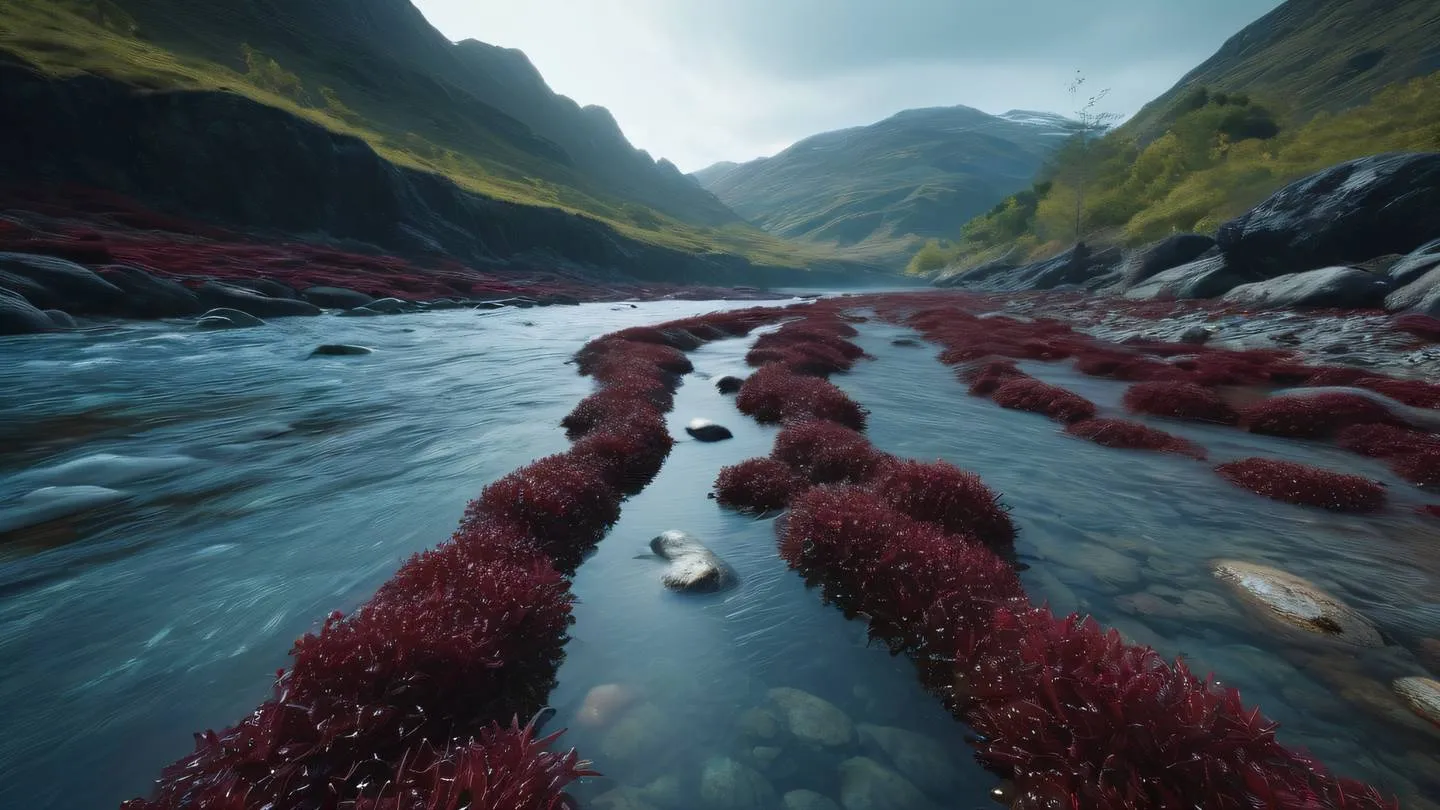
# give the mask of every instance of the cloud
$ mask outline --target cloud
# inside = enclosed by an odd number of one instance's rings
[[[1078,68],[1088,74],[1091,87],[1112,89],[1105,108],[1128,115],[1165,90],[1242,27],[1277,5],[1279,0],[1209,0],[1205,3],[1180,3],[1173,0],[781,0],[531,0],[508,2],[465,0],[415,0],[427,17],[451,39],[472,38],[525,51],[553,88],[583,103],[608,106],[632,142],[691,171],[722,159],[743,160],[772,153],[801,138],[826,130],[870,123],[907,108],[964,104],[995,113],[1017,108],[1069,112],[1075,107],[1064,87]]]

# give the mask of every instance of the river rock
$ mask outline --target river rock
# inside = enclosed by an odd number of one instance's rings
[[[963,286],[1002,291],[1051,290],[1070,285],[1081,285],[1109,271],[1121,261],[1124,255],[1118,247],[1093,248],[1081,243],[1049,259],[983,277],[973,270],[961,276]]]
[[[717,442],[733,438],[733,433],[727,428],[704,418],[698,418],[691,421],[686,428],[687,434],[701,442]]]
[[[1440,681],[1423,677],[1404,677],[1393,682],[1393,688],[1410,709],[1424,719],[1440,728]]]
[[[1215,246],[1215,240],[1211,236],[1189,233],[1176,234],[1138,249],[1127,256],[1121,267],[1124,287],[1131,287],[1167,270],[1189,263],[1199,258]]]
[[[1242,603],[1254,609],[1262,616],[1284,626],[1301,630],[1355,647],[1381,647],[1384,642],[1377,628],[1367,618],[1305,579],[1271,567],[1226,559],[1215,564],[1214,574],[1230,585],[1241,598]]]
[[[671,725],[663,711],[652,703],[641,703],[623,714],[601,741],[600,750],[605,757],[622,764],[640,762],[655,758],[669,743],[668,731]]]
[[[763,775],[742,763],[727,757],[715,757],[707,761],[702,768],[699,788],[701,803],[706,810],[772,810],[778,798],[774,789]]]
[[[283,298],[274,298],[246,288],[216,281],[206,281],[196,291],[202,304],[214,308],[227,308],[241,311],[259,318],[295,316],[312,316],[321,314],[320,308],[308,302]]]
[[[0,335],[20,335],[52,331],[56,328],[54,322],[42,311],[34,306],[21,295],[0,287]]]
[[[637,695],[634,690],[624,685],[611,683],[595,686],[587,692],[577,716],[577,723],[582,726],[591,727],[601,727],[609,725],[623,712],[635,702]]]
[[[730,394],[738,392],[744,384],[744,380],[740,378],[732,376],[725,376],[718,380],[715,385],[719,393],[724,394]]]
[[[97,274],[124,291],[126,295],[121,307],[125,316],[139,318],[187,317],[201,312],[204,308],[196,294],[182,285],[170,279],[157,277],[141,269],[122,265],[109,265],[97,269]]]
[[[734,584],[735,578],[731,569],[695,537],[679,530],[668,530],[650,540],[650,547],[653,553],[671,562],[662,578],[663,585],[673,590],[692,592],[710,592],[722,589]]]
[[[839,768],[841,780],[840,794],[843,810],[933,810],[936,806],[913,784],[899,774],[866,757],[857,757],[844,761]]]
[[[860,742],[867,755],[875,759],[885,759],[903,776],[923,791],[932,795],[951,795],[958,787],[956,764],[943,746],[930,737],[900,728],[861,724],[856,729]]]
[[[1396,286],[1404,286],[1420,278],[1435,268],[1440,267],[1440,239],[1434,239],[1402,257],[1388,268],[1387,275]],[[1437,230],[1440,230],[1440,224],[1436,224]]]
[[[262,295],[272,298],[290,300],[301,300],[298,292],[290,286],[274,280],[265,278],[243,279],[230,281],[231,285],[256,292]]]
[[[1178,338],[1179,342],[1194,345],[1202,345],[1208,342],[1214,334],[1211,330],[1202,326],[1194,326],[1185,330]]]
[[[652,804],[643,790],[630,786],[621,786],[603,793],[587,805],[600,810],[662,810],[659,806]]]
[[[683,788],[681,778],[674,774],[666,774],[657,778],[644,787],[641,792],[644,798],[664,810],[680,810],[684,802]]]
[[[373,349],[361,346],[345,344],[323,344],[314,349],[310,356],[360,356],[373,354]]]
[[[60,310],[51,309],[42,311],[57,329],[74,329],[80,327],[75,318],[67,313]]]
[[[1384,304],[1385,309],[1392,312],[1409,311],[1440,317],[1440,266],[1436,266],[1386,297]]]
[[[1229,266],[1225,257],[1217,251],[1191,262],[1159,273],[1125,292],[1125,297],[1130,299],[1183,300],[1213,298],[1223,295],[1235,287],[1248,282],[1258,280],[1255,276],[1237,271]]]
[[[319,307],[335,309],[350,309],[370,304],[375,300],[372,296],[346,288],[326,286],[311,286],[300,293],[304,300]]]
[[[203,330],[245,328],[264,325],[265,321],[246,312],[228,308],[216,308],[206,312],[196,321],[196,327]]]
[[[737,721],[737,729],[742,736],[748,739],[760,741],[767,741],[774,740],[780,735],[782,728],[781,722],[777,715],[769,709],[756,707],[743,712]]]
[[[365,309],[384,314],[397,314],[406,311],[411,305],[403,300],[391,297],[376,299],[369,302],[364,305]]]
[[[783,810],[841,810],[838,804],[829,798],[819,793],[808,790],[796,790],[786,793],[782,798],[782,804]]]
[[[791,688],[776,688],[768,691],[767,696],[778,710],[777,714],[786,729],[798,740],[808,745],[827,748],[846,747],[854,741],[854,728],[850,719],[842,710],[825,700],[802,690]]]
[[[1338,266],[1304,272],[1281,275],[1264,281],[1243,284],[1232,289],[1221,298],[1225,301],[1250,306],[1309,308],[1372,308],[1381,306],[1394,285],[1388,277],[1349,266]]]
[[[1361,261],[1391,253],[1407,254],[1434,237],[1434,212],[1440,209],[1440,153],[1387,153],[1341,163],[1287,185],[1244,214],[1220,226],[1216,241],[1233,267],[1270,278],[1300,267],[1325,267]]]
[[[75,314],[117,314],[125,297],[124,291],[90,270],[76,263],[54,257],[19,253],[0,253],[0,273],[25,282],[26,289],[17,289],[32,305],[42,309],[58,309]],[[0,287],[11,287],[0,278]]]

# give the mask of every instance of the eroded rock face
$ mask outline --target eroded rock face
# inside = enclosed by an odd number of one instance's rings
[[[1434,237],[1434,212],[1440,209],[1440,153],[1388,153],[1349,161],[1316,173],[1288,185],[1257,206],[1218,229],[1217,242],[1232,266],[1270,278],[1301,267],[1324,267],[1362,261],[1387,254],[1407,254]]]
[[[1239,285],[1257,280],[1255,276],[1237,271],[1228,265],[1225,257],[1216,253],[1159,273],[1126,291],[1125,297],[1132,299],[1182,300],[1212,298],[1223,295]]]
[[[1371,273],[1356,267],[1338,266],[1298,273],[1286,274],[1264,281],[1240,285],[1224,295],[1222,300],[1254,306],[1307,308],[1375,308],[1382,305],[1394,285],[1387,276]]]
[[[825,748],[836,748],[848,746],[855,740],[854,727],[849,717],[836,706],[823,699],[804,691],[792,688],[776,688],[768,691],[767,696],[777,709],[777,715],[788,731],[798,740],[808,745]]]
[[[1122,265],[1122,275],[1126,286],[1133,286],[1165,271],[1196,260],[1214,247],[1216,242],[1212,237],[1199,234],[1176,234],[1139,249],[1130,254]]]
[[[1361,614],[1305,579],[1271,567],[1231,560],[1217,562],[1213,570],[1216,576],[1231,585],[1243,603],[1273,624],[1356,647],[1380,647],[1385,643],[1377,627]]]
[[[674,590],[693,592],[711,592],[731,586],[735,581],[734,574],[723,561],[695,537],[679,530],[669,530],[649,541],[652,552],[672,563],[661,578],[665,586]]]

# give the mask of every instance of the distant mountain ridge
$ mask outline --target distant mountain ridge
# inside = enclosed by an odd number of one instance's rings
[[[964,105],[906,110],[876,123],[817,134],[804,139],[773,156],[742,163],[718,163],[690,175],[734,211],[772,234],[827,246],[893,266],[901,266],[917,244],[930,237],[954,237],[958,224],[991,208],[1008,195],[1029,185],[1041,165],[1072,133],[1072,123],[1060,115],[1016,110],[996,116]]]

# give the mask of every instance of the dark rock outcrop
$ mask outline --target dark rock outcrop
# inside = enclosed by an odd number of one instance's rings
[[[301,300],[300,294],[290,286],[274,280],[265,278],[258,278],[254,279],[233,279],[228,282],[234,286],[245,288],[271,298],[290,300]]]
[[[1174,235],[1136,250],[1128,255],[1121,268],[1125,284],[1129,287],[1144,281],[1162,272],[1191,262],[1199,258],[1216,245],[1212,237],[1199,234],[1185,233]]]
[[[375,300],[372,296],[345,288],[322,286],[314,286],[301,291],[302,298],[310,303],[323,308],[348,309],[367,305]]]
[[[1225,257],[1213,250],[1212,254],[1192,262],[1159,273],[1125,292],[1125,297],[1133,299],[1158,299],[1162,300],[1211,298],[1223,295],[1239,285],[1259,280],[1251,274],[1240,272],[1230,267]]]
[[[1223,296],[1223,300],[1242,304],[1271,307],[1320,308],[1368,308],[1379,307],[1393,288],[1393,283],[1386,276],[1347,266],[1339,266],[1283,275],[1263,281],[1240,285],[1232,289]]]
[[[125,295],[123,290],[81,265],[56,257],[16,253],[0,253],[0,286],[22,295],[34,306],[43,309],[59,309],[74,314],[111,315],[120,312]]]
[[[685,431],[693,438],[701,442],[717,442],[733,438],[733,434],[728,428],[706,419],[697,418],[691,421]]]
[[[372,354],[373,350],[367,347],[345,344],[322,344],[312,351],[310,356],[362,356]]]
[[[732,376],[724,376],[716,382],[716,387],[719,393],[724,394],[732,394],[738,392],[744,384],[744,380],[740,378]]]
[[[198,288],[197,294],[202,304],[214,308],[230,308],[261,318],[293,316],[310,316],[322,314],[320,308],[307,302],[283,298],[273,298],[245,288],[214,281],[207,281]]]
[[[1385,309],[1392,312],[1409,311],[1440,317],[1440,265],[1437,265],[1424,274],[1388,295],[1384,302]]]
[[[120,314],[129,317],[144,318],[188,317],[199,313],[205,309],[195,292],[172,280],[158,277],[137,268],[121,265],[109,265],[97,269],[97,274],[108,282],[123,290],[125,295]]]
[[[978,276],[975,270],[958,277],[962,280],[957,286],[998,291],[1051,290],[1071,285],[1084,285],[1099,276],[1108,274],[1122,258],[1122,251],[1116,247],[1104,247],[1096,250],[1082,243],[1050,259],[1009,269],[985,269],[984,274]]]
[[[974,285],[1014,270],[1019,266],[1007,252],[1006,256],[987,262],[965,271],[942,274],[934,280],[933,285],[944,288],[968,286]]]
[[[46,314],[29,303],[22,295],[0,287],[0,335],[18,335],[55,330],[55,325]]]
[[[1435,268],[1440,266],[1440,239],[1436,239],[1421,246],[1391,265],[1387,271],[1390,278],[1398,285],[1406,285],[1419,279]],[[1436,230],[1440,230],[1440,218],[1432,225]]]
[[[1329,168],[1288,185],[1251,210],[1221,227],[1216,239],[1231,267],[1268,279],[1301,268],[1318,268],[1360,262],[1388,253],[1406,254],[1433,237],[1440,205],[1440,153],[1390,153],[1353,160]]]
[[[265,321],[255,316],[243,311],[227,308],[216,308],[206,312],[196,321],[196,327],[203,330],[217,330],[237,328],[246,328],[264,325]]]

